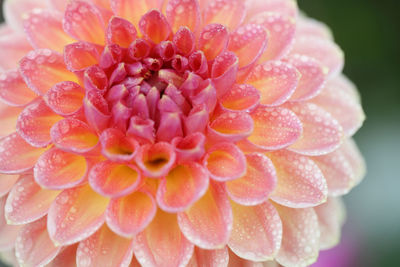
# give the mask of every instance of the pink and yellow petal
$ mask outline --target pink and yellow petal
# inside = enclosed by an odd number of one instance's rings
[[[200,267],[204,266],[213,267],[226,267],[228,266],[229,258],[228,249],[226,248],[212,250],[208,250],[202,249],[198,247],[195,247],[193,255],[189,263],[188,262],[188,267]]]

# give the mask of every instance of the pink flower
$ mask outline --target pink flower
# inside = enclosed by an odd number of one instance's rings
[[[362,124],[364,117],[356,89],[342,74],[343,55],[325,25],[300,15],[294,0],[170,0],[165,2],[157,0],[6,0],[4,6],[6,21],[0,31],[0,115],[2,124],[0,134],[0,250],[14,251],[18,263],[23,266],[131,266],[258,266],[256,262],[289,266],[306,266],[315,261],[319,250],[330,248],[338,242],[344,213],[339,197],[361,181],[364,173],[364,162],[351,137]]]

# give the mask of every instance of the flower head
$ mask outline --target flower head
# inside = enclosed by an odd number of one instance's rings
[[[234,266],[275,260],[283,266],[305,266],[315,261],[319,250],[328,248],[338,243],[343,217],[343,208],[339,198],[359,182],[364,175],[364,163],[351,137],[362,124],[364,117],[356,89],[342,74],[343,55],[326,26],[300,14],[293,0],[75,0],[69,1],[9,0],[4,3],[6,23],[0,30],[0,100],[1,133],[0,147],[0,249],[14,251],[19,265],[81,266]]]

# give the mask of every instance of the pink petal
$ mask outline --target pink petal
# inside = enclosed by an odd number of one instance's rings
[[[158,187],[156,198],[160,208],[168,212],[181,212],[185,210],[203,196],[208,188],[209,178],[207,171],[199,164],[194,162],[190,162],[185,164],[180,164],[171,169],[167,176],[163,179],[161,181]]]
[[[250,22],[258,24],[268,30],[269,35],[269,39],[267,48],[260,58],[258,62],[265,62],[269,60],[278,60],[284,57],[289,51],[292,46],[294,39],[296,28],[296,21],[291,16],[287,16],[281,13],[271,13],[268,9],[268,12],[264,12],[257,15],[251,18]]]
[[[93,166],[89,174],[89,183],[93,189],[100,194],[105,196],[114,197],[119,197],[127,195],[134,191],[140,184],[142,180],[139,169],[133,165],[118,164],[110,161],[102,161]]]
[[[224,141],[229,142],[236,142],[241,140],[247,137],[252,134],[254,125],[253,121],[250,115],[246,112],[225,112],[220,115],[211,122],[208,127],[208,133],[207,131],[208,138],[215,142],[220,142]]]
[[[202,133],[196,132],[197,133],[188,134],[185,138],[177,137],[173,139],[171,143],[174,145],[177,159],[179,163],[186,162],[196,161],[202,158],[205,152],[204,146],[206,139]]]
[[[110,44],[116,44],[124,48],[128,48],[132,42],[136,39],[137,32],[135,27],[128,21],[122,18],[117,17],[113,17],[110,21],[107,28],[107,43]]]
[[[254,87],[250,85],[244,84],[236,84],[220,99],[220,103],[224,109],[235,111],[247,111],[251,110],[257,106],[258,106],[261,97],[259,91]]]
[[[39,99],[29,105],[23,110],[18,118],[17,123],[17,131],[24,140],[33,146],[38,147],[45,147],[51,143],[50,130],[54,124],[62,119],[62,117],[54,113],[46,104],[43,99]]]
[[[231,34],[229,43],[228,50],[232,51],[236,54],[239,59],[239,68],[244,67],[256,61],[263,53],[267,45],[267,33],[263,27],[259,25],[255,24],[247,24],[239,27],[236,31]]]
[[[128,20],[132,23],[137,27],[142,16],[144,14],[148,11],[159,6],[159,0],[111,0],[111,7],[114,14]]]
[[[186,266],[192,255],[194,247],[182,234],[178,226],[175,214],[165,213],[158,209],[156,216],[146,229],[133,238],[134,252],[139,263],[145,266],[153,267],[160,266]]]
[[[318,60],[324,67],[328,69],[328,78],[333,77],[342,71],[344,63],[344,55],[341,49],[331,40],[323,39],[318,37],[310,36],[304,36],[300,38],[297,38],[291,51],[292,54],[300,54],[309,56],[314,58]]]
[[[45,94],[43,98],[46,103],[51,109],[53,111],[58,114],[62,116],[69,116],[75,114],[82,108],[82,104],[84,96],[84,90],[79,84],[72,82],[62,82],[55,85]]]
[[[1,74],[0,75],[0,99],[4,102],[11,106],[24,106],[33,100],[37,95],[32,91],[29,88],[26,84],[18,71],[19,70],[10,70]]]
[[[248,0],[246,1],[247,13],[247,18],[252,18],[255,14],[263,12],[268,12],[282,14],[292,17],[296,17],[297,15],[298,10],[297,1],[293,0]]]
[[[200,9],[199,4],[197,0],[169,0],[166,9],[166,16],[168,21],[171,26],[173,31],[175,32],[182,26],[188,27],[191,31],[195,32],[200,25]]]
[[[0,62],[0,70],[5,70],[12,69],[18,67],[18,63],[21,58],[32,49],[31,45],[30,45],[25,36],[25,35],[19,32],[13,32],[9,33],[0,35],[0,56],[2,59]],[[10,0],[6,2],[11,2]]]
[[[343,143],[340,149],[343,154],[352,167],[355,177],[354,182],[355,180],[355,185],[359,184],[364,177],[366,172],[366,164],[362,155],[353,139],[346,139]]]
[[[199,132],[204,132],[209,121],[209,112],[205,104],[202,105],[194,106],[184,121],[185,133],[188,134]]]
[[[83,103],[85,116],[88,123],[92,129],[99,133],[108,128],[109,123],[111,118],[111,115],[109,109],[108,102],[105,100],[100,91],[90,90],[92,91],[87,92]]]
[[[185,211],[178,214],[178,220],[179,226],[183,234],[195,245],[205,249],[218,249],[223,247],[228,241],[232,226],[232,213],[228,198],[221,184],[212,183],[204,196]]]
[[[36,93],[40,95],[44,95],[47,91],[57,83],[64,81],[69,81],[78,82],[77,78],[74,74],[67,70],[66,65],[65,67],[63,56],[57,52],[47,49],[40,49],[33,51],[29,52],[24,58],[22,58],[19,64],[20,66],[20,71],[27,85]]]
[[[127,131],[127,135],[130,136],[134,137],[138,140],[143,143],[149,143],[147,142],[153,143],[155,138],[154,127],[154,121],[150,119],[143,119],[137,116],[133,116],[130,120],[129,126]]]
[[[156,10],[151,10],[143,15],[140,20],[139,24],[139,28],[143,35],[148,39],[157,44],[167,39],[171,33],[171,29],[169,24],[167,20],[164,15],[160,12]]]
[[[18,263],[22,266],[42,266],[46,265],[54,259],[60,251],[61,247],[55,246],[49,236],[46,225],[46,218],[43,218],[30,224],[25,225],[21,230],[16,241],[16,252]]]
[[[101,68],[97,65],[93,65],[86,68],[86,69],[84,73],[84,86],[86,91],[90,91],[93,90],[98,92],[99,93],[104,94],[109,88],[109,82],[107,76],[107,75],[102,68]]]
[[[59,148],[65,151],[76,153],[85,153],[93,149],[98,144],[99,138],[88,125],[81,121],[76,119],[68,118],[62,120],[58,122],[52,127],[50,132],[53,143]]]
[[[74,154],[60,150],[54,147],[41,155],[38,160],[34,168],[34,177],[36,182],[41,186],[48,189],[57,190],[74,187],[82,182],[87,177],[88,167],[89,169],[88,163],[84,157],[79,155]]]
[[[306,155],[322,155],[333,151],[340,146],[343,138],[343,133],[342,128],[338,122],[330,114],[320,107],[314,104],[308,103],[301,103],[297,104],[291,104],[287,105],[298,117],[302,121],[303,131],[302,136],[292,145],[288,148],[292,151]]]
[[[232,52],[224,52],[219,55],[214,61],[211,71],[211,76],[212,80],[217,92],[217,97],[219,98],[229,91],[229,90],[234,84],[236,80],[236,76],[238,68],[239,62],[237,56]]]
[[[340,198],[328,198],[327,202],[320,205],[314,208],[314,210],[318,218],[320,233],[321,231],[320,243],[320,247],[322,250],[329,249],[335,246],[339,243],[341,234],[341,228],[345,220],[345,208],[344,204]]]
[[[185,56],[187,56],[193,52],[195,45],[195,39],[194,35],[190,30],[189,28],[183,26],[179,28],[176,32],[173,37],[173,42],[177,48],[178,52],[182,53]]]
[[[45,150],[44,148],[37,148],[33,147],[27,143],[17,133],[13,133],[9,135],[0,139],[0,172],[9,174],[20,173],[27,171],[33,167],[39,157]]]
[[[76,266],[76,252],[78,244],[79,243],[76,244],[62,247],[57,255],[46,267],[67,267]]]
[[[264,264],[268,262],[256,262],[247,260],[240,257],[235,254],[232,250],[228,249],[229,261],[229,265],[227,266],[238,267],[265,267],[265,265]],[[275,267],[277,266],[272,266]]]
[[[121,237],[113,232],[104,224],[98,231],[88,238],[80,242],[76,254],[77,255],[76,260],[77,264],[82,267],[97,266],[109,267],[116,266],[128,266],[133,256],[133,249],[131,240]]]
[[[246,15],[246,10],[245,6],[244,1],[238,0],[213,0],[204,10],[204,24],[219,23],[226,25],[229,28],[233,30],[237,28],[243,21]]]
[[[326,201],[328,191],[326,181],[322,173],[318,167],[310,158],[288,151],[284,150],[270,153],[269,156],[275,166],[278,179],[277,187],[272,194],[271,199],[280,204],[288,207],[297,208],[304,208],[316,206]]]
[[[287,101],[294,92],[300,79],[300,73],[290,64],[279,61],[269,61],[265,63],[257,66],[252,70],[246,83],[252,85],[261,92],[261,99],[260,103],[269,106],[277,106]]]
[[[203,159],[203,165],[208,171],[211,177],[212,178],[217,181],[227,181],[236,179],[242,176],[246,173],[246,159],[242,151],[235,145],[231,143],[219,143],[208,149],[207,153]]]
[[[95,192],[87,185],[83,186],[65,190],[60,194],[57,197],[49,209],[48,216],[47,227],[51,238],[56,245],[69,245],[85,239],[94,233],[104,222],[104,213],[108,204],[109,200]]]
[[[220,24],[209,24],[203,28],[198,42],[198,46],[200,50],[202,50],[208,61],[209,60],[213,60],[222,52],[227,48],[229,37],[228,29],[224,25]]]
[[[64,46],[68,44],[73,42],[74,40],[64,32],[62,25],[62,20],[58,13],[48,10],[34,9],[36,10],[31,11],[28,15],[24,20],[24,29],[30,42],[34,48],[48,48],[62,53]],[[47,27],[43,27],[44,24]]]
[[[56,10],[61,12],[64,13],[67,6],[69,2],[67,2],[63,0],[49,0],[46,2],[48,2],[50,7],[56,9]]]
[[[231,199],[242,205],[257,205],[266,201],[276,186],[277,181],[277,177],[274,165],[268,157],[260,153],[252,153],[250,154],[246,154],[247,166],[246,174],[238,179],[226,182],[226,186],[227,192]]]
[[[301,122],[295,114],[286,108],[276,107],[267,107],[263,105],[260,105],[250,114],[254,122],[254,130],[248,139],[250,148],[252,146],[264,150],[278,150],[293,144],[301,136],[302,130],[302,126]]]
[[[73,72],[78,71],[82,71],[93,65],[97,64],[100,58],[99,51],[95,45],[87,42],[76,42],[65,46],[64,51],[64,60],[66,65],[69,70]]]
[[[228,265],[229,260],[229,256],[227,248],[218,249],[214,250],[208,250],[202,249],[196,246],[192,257],[188,265],[190,267],[200,267],[204,266],[211,267],[227,267]]]
[[[10,134],[16,131],[16,122],[19,115],[22,111],[22,109],[18,107],[12,107],[7,105],[0,101],[0,119],[2,123],[2,125],[0,128],[0,138],[1,138]]]
[[[79,0],[71,2],[67,5],[63,21],[63,27],[65,31],[72,37],[76,39],[93,43],[97,44],[104,45],[105,27],[100,11],[97,7],[89,3]]]
[[[7,196],[5,196],[0,198],[0,249],[2,252],[6,250],[9,250],[13,248],[19,232],[21,230],[21,226],[19,225],[11,225],[7,223],[5,216],[5,207]]]
[[[12,1],[4,1],[3,8],[4,16],[7,23],[9,25],[16,31],[22,31],[23,27],[23,20],[24,16],[30,11],[34,9],[45,8],[46,6],[46,0],[14,0]]]
[[[108,128],[110,129],[105,130],[100,137],[100,141],[102,146],[102,152],[104,156],[106,156],[109,160],[117,162],[130,162],[133,160],[138,148],[138,142],[134,138],[126,137],[122,132],[118,130],[113,128]]]
[[[144,230],[153,219],[157,210],[157,205],[151,194],[141,191],[137,191],[129,195],[119,198],[112,199],[106,211],[106,221],[108,226],[116,233],[125,237],[132,237]]]
[[[297,23],[296,36],[300,37],[303,36],[312,36],[333,40],[333,35],[331,31],[328,26],[321,22],[314,19],[302,16],[299,16]]]
[[[60,192],[58,191],[43,189],[35,182],[32,175],[24,175],[13,187],[8,196],[5,208],[5,216],[10,223],[17,224],[24,224],[32,222],[46,215],[51,204]]]
[[[257,206],[248,207],[239,205],[231,201],[233,217],[233,223],[232,232],[228,244],[230,249],[241,258],[254,261],[261,261],[272,260],[278,252],[282,239],[282,223],[278,214],[273,205],[267,202]]]
[[[8,193],[14,185],[18,180],[20,176],[18,175],[14,175],[0,174],[0,198],[8,194]]]
[[[282,244],[276,259],[281,264],[287,266],[307,266],[315,262],[318,256],[320,232],[316,214],[312,208],[301,209],[297,209],[288,208],[283,206],[275,205],[276,208],[282,221],[283,229],[283,233]]]
[[[361,106],[357,90],[353,84],[343,77],[339,77],[328,82],[319,95],[318,95],[311,101],[320,106],[330,113],[340,124],[343,128],[344,132],[347,136],[352,136],[361,126],[366,118]]]
[[[162,112],[161,115],[159,127],[158,127],[156,135],[157,139],[160,141],[170,142],[173,138],[179,136],[183,136],[183,131],[181,118],[180,113],[176,112]]]
[[[325,70],[318,61],[313,58],[302,55],[296,54],[288,57],[288,62],[294,66],[300,72],[301,76],[298,86],[293,94],[290,99],[292,101],[301,101],[308,100],[319,94],[321,90],[325,84],[325,77],[326,75]]]

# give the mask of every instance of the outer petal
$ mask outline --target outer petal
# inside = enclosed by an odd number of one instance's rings
[[[83,71],[93,65],[98,64],[100,56],[99,55],[100,49],[93,44],[86,42],[76,42],[65,46],[64,51],[64,60],[67,67],[71,72]]]
[[[84,96],[84,90],[81,86],[76,83],[66,81],[68,82],[62,82],[55,85],[49,90],[43,98],[47,105],[56,113],[60,115],[65,117],[71,115],[73,115],[77,113],[79,109],[81,109]]]
[[[236,29],[243,21],[245,17],[246,13],[245,4],[244,6],[244,1],[238,0],[214,0],[204,9],[204,24],[216,23],[220,23],[225,25],[231,29]]]
[[[71,245],[63,247],[62,246],[57,256],[45,267],[69,267],[76,266],[76,252],[78,244],[73,244],[75,245]]]
[[[46,225],[46,218],[43,218],[30,224],[25,225],[20,232],[17,238],[16,243],[16,254],[18,262],[21,266],[42,266],[47,264],[53,260],[57,255],[62,247],[56,247],[53,243],[49,236]]]
[[[173,32],[176,32],[181,26],[188,27],[193,33],[197,30],[200,25],[200,9],[199,4],[197,0],[169,0],[166,9],[166,13],[167,19],[172,28]]]
[[[22,110],[21,108],[17,107],[12,107],[6,104],[5,104],[0,101],[0,119],[2,123],[2,127],[0,127],[0,138],[8,135],[16,131],[16,122],[18,117]],[[1,154],[1,149],[0,152]]]
[[[284,14],[291,17],[296,17],[297,15],[298,10],[297,1],[293,0],[247,0],[246,2],[246,6],[248,10],[247,14],[247,18],[252,18],[255,14],[266,11],[280,14]]]
[[[110,44],[116,44],[124,48],[128,48],[131,43],[136,39],[137,32],[135,27],[128,21],[124,19],[117,17],[113,17],[110,21],[107,28],[107,43]]]
[[[23,106],[27,104],[33,100],[37,95],[32,91],[29,88],[26,84],[18,71],[19,70],[10,70],[1,74],[0,75],[0,99],[4,102],[12,106]]]
[[[288,151],[279,151],[268,154],[274,164],[277,172],[278,182],[276,189],[272,194],[271,199],[282,205],[294,208],[304,208],[318,205],[326,201],[327,195],[328,193],[326,181],[322,173],[316,164],[310,158]]]
[[[232,52],[228,51],[220,54],[214,61],[211,71],[211,75],[212,81],[216,89],[217,95],[218,98],[222,97],[225,93],[227,93],[230,89],[235,83],[239,64],[239,60],[236,55]]]
[[[232,200],[242,205],[256,205],[265,202],[268,198],[271,192],[275,189],[277,181],[276,171],[273,164],[269,158],[262,154],[258,153],[253,153],[249,154],[246,154],[247,166],[246,174],[240,178],[235,180],[226,182],[226,187],[228,194]]]
[[[162,266],[169,266],[173,267],[184,266],[188,263],[193,253],[194,246],[184,237],[179,228],[177,223],[175,214],[165,213],[159,209],[156,216],[150,224],[145,230],[133,238],[134,252],[140,264],[151,267]]]
[[[196,246],[194,251],[193,256],[188,265],[190,267],[200,267],[204,266],[211,267],[226,267],[228,266],[229,258],[228,250],[229,249],[225,248],[214,250],[205,250],[198,247],[197,248]]]
[[[327,111],[314,104],[308,103],[302,104],[293,104],[287,105],[299,118],[301,120],[303,128],[303,134],[294,144],[289,147],[289,149],[298,153],[306,155],[322,155],[333,151],[339,147],[342,141],[343,135],[342,127],[340,125]]]
[[[96,230],[100,228],[104,221],[104,212],[108,204],[109,200],[103,197],[91,189],[89,185],[83,186],[65,190],[58,196],[52,204],[48,213],[47,227],[51,238],[56,245],[69,245],[84,239],[93,234]]]
[[[34,180],[32,175],[24,175],[13,187],[8,196],[5,208],[5,215],[8,222],[14,224],[24,224],[32,222],[46,215],[51,204],[60,192],[57,191],[42,189]]]
[[[8,193],[16,182],[18,181],[19,177],[19,175],[12,175],[4,174],[0,174],[0,197],[2,197],[8,194]]]
[[[250,85],[244,84],[236,84],[220,99],[220,103],[225,109],[234,111],[239,110],[251,110],[259,104],[261,96],[259,91],[254,87]]]
[[[257,88],[261,93],[261,99],[260,103],[266,105],[274,106],[279,105],[283,103],[289,99],[294,92],[297,86],[300,79],[300,73],[290,64],[279,61],[270,61],[260,65],[256,66],[252,71],[249,76],[248,80],[245,82]]]
[[[261,261],[272,260],[278,252],[281,244],[282,236],[282,223],[276,210],[273,205],[267,202],[257,206],[249,207],[242,206],[235,203],[231,202],[233,214],[233,226],[228,245],[233,252],[242,258],[254,261]]]
[[[356,144],[353,139],[347,139],[343,144],[341,148],[340,149],[345,157],[346,157],[347,161],[349,161],[354,173],[355,173],[355,184],[359,184],[364,177],[366,172],[366,164]]]
[[[114,13],[115,14],[128,20],[136,26],[139,26],[139,21],[144,14],[148,11],[154,8],[157,8],[160,2],[156,0],[111,0],[111,7]]]
[[[5,210],[6,196],[0,198],[0,250],[2,251],[9,250],[13,248],[19,232],[21,228],[21,226],[17,225],[10,225],[6,222],[5,215]]]
[[[13,32],[9,33],[0,35],[0,56],[2,59],[0,62],[0,70],[4,70],[16,68],[20,59],[28,52],[32,49],[32,48],[26,39],[25,35],[19,32]],[[11,2],[10,0],[6,2]]]
[[[188,209],[184,212],[178,214],[178,220],[179,226],[184,235],[195,245],[207,249],[215,249],[222,248],[228,241],[232,226],[232,211],[226,193],[221,185],[213,183],[205,195]]]
[[[150,193],[139,191],[137,191],[129,195],[120,198],[116,198],[111,200],[106,212],[106,220],[107,224],[114,232],[126,237],[132,237],[144,230],[153,219],[157,210],[157,206],[155,201]]]
[[[229,38],[229,34],[227,29],[224,25],[220,24],[209,24],[203,28],[199,38],[198,45],[199,48],[204,54],[208,60],[212,60],[216,58],[221,52],[225,50],[228,44]]]
[[[8,0],[4,2],[3,7],[6,21],[8,25],[9,25],[16,31],[22,31],[23,27],[23,17],[30,11],[36,8],[42,8],[46,7],[46,0],[14,0],[12,1]]]
[[[250,261],[242,258],[238,256],[233,252],[229,248],[229,267],[264,267],[263,263],[259,262]]]
[[[286,266],[305,267],[315,262],[318,256],[320,232],[318,224],[318,217],[312,208],[302,209],[294,209],[281,206],[275,205],[279,213],[283,226],[283,234],[282,245],[276,258],[279,263]]]
[[[0,173],[21,173],[26,171],[30,169],[34,166],[36,162],[39,157],[45,150],[44,148],[36,148],[31,146],[22,139],[16,132],[0,139]]]
[[[104,267],[123,266],[128,266],[132,259],[133,253],[132,240],[121,237],[113,232],[104,224],[98,231],[88,238],[80,242],[76,253],[77,255],[76,260],[77,266],[81,267],[100,266]]]

